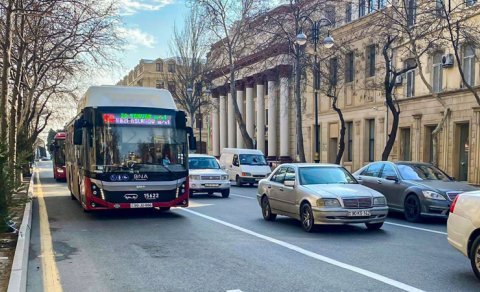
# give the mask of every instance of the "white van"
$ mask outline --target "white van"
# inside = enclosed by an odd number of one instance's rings
[[[260,150],[233,148],[224,148],[220,158],[220,164],[223,169],[225,169],[229,177],[230,181],[235,181],[237,186],[240,186],[247,183],[251,185],[270,175],[271,171],[270,167],[268,165],[264,155]]]

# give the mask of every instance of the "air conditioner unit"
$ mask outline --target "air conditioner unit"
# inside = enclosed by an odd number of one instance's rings
[[[401,86],[403,83],[403,76],[401,75],[397,75],[399,76],[396,76],[395,82],[395,86]]]
[[[453,54],[446,54],[442,56],[442,67],[444,68],[448,68],[453,67],[454,63],[454,58]]]

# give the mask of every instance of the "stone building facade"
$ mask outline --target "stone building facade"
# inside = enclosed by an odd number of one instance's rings
[[[427,78],[431,81],[444,105],[433,95],[422,82],[418,69],[409,71],[400,78],[395,87],[395,96],[401,111],[397,138],[389,159],[393,161],[401,160],[431,162],[433,149],[432,132],[443,117],[446,107],[451,110],[439,135],[438,156],[438,165],[450,175],[460,180],[480,185],[480,108],[471,92],[462,84],[456,64],[442,67],[441,58],[453,52],[449,47],[428,52],[421,60]],[[237,75],[237,101],[247,126],[247,131],[256,142],[256,147],[261,150],[272,160],[297,159],[293,78],[292,71],[294,62],[284,49],[272,50],[261,59],[245,55],[244,66]],[[367,33],[352,39],[348,45],[351,50],[353,73],[351,80],[344,83],[338,101],[346,122],[346,149],[341,163],[353,172],[371,161],[381,160],[381,155],[387,140],[387,134],[392,124],[392,118],[385,105],[383,92],[369,85],[382,80],[382,47]],[[230,103],[228,86],[225,82],[225,69],[212,77],[214,111],[212,115],[212,154],[218,156],[224,147],[243,147]],[[338,147],[340,127],[338,116],[332,109],[330,99],[324,94],[320,94],[319,101],[320,162],[334,162]],[[351,36],[353,32],[368,28],[369,22],[378,11],[365,7],[347,8],[348,1],[337,6],[336,25],[330,32],[336,41]],[[303,138],[307,162],[313,162],[315,154],[314,95],[310,79],[303,88]],[[473,87],[478,89],[480,84],[480,66],[476,56],[479,49],[463,44],[462,60],[471,67],[469,78]],[[407,54],[401,54],[402,48],[398,47],[394,62],[399,68],[411,61]],[[216,53],[213,45],[211,55]],[[345,11],[351,15],[344,17]]]

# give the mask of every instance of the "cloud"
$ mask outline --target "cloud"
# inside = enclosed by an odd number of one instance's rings
[[[126,40],[127,44],[125,48],[128,50],[135,49],[142,46],[149,48],[153,48],[156,43],[155,37],[152,35],[141,30],[137,28],[119,28],[118,33],[122,38]]]
[[[121,15],[133,15],[139,12],[144,11],[157,11],[166,6],[170,4],[174,3],[175,0],[121,0],[120,5]]]

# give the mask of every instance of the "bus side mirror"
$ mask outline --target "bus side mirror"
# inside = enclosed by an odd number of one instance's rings
[[[177,112],[177,113],[175,117],[176,119],[175,121],[176,127],[182,129],[186,128],[186,117],[185,112],[181,111]]]
[[[73,138],[74,145],[82,145],[82,136],[83,132],[81,127],[80,129],[74,129]]]
[[[187,127],[187,131],[189,147],[189,150],[195,151],[196,149],[196,138],[194,137],[193,130],[191,127]]]

